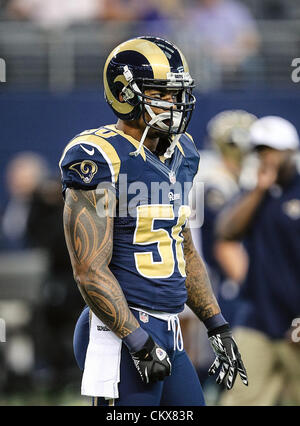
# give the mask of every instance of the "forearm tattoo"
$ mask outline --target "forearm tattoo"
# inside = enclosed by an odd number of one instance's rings
[[[191,233],[189,229],[186,227],[183,233],[184,237],[184,253],[186,265],[186,285],[188,296],[187,304],[198,317],[201,321],[205,321],[207,319],[220,312],[220,309],[213,293],[208,275],[204,263],[196,250],[193,243]]]
[[[66,195],[64,213],[64,230],[73,270],[75,280],[84,299],[98,318],[106,324],[118,337],[124,338],[140,325],[130,311],[126,300],[119,284],[109,268],[113,246],[113,218],[110,213],[111,205],[116,202],[111,192],[106,190],[99,196],[95,190],[88,191],[68,189]],[[103,218],[96,214],[99,208],[107,214]]]

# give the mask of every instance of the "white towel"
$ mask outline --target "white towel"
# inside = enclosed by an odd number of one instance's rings
[[[90,338],[86,356],[85,364],[82,381],[81,394],[86,396],[103,397],[111,399],[115,399],[119,397],[118,388],[118,384],[120,380],[120,367],[122,340],[109,330],[107,328],[104,323],[100,320],[92,313],[90,327]]]

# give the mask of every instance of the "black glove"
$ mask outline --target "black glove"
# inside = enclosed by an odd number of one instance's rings
[[[214,352],[217,357],[209,369],[207,374],[211,375],[215,374],[218,368],[221,367],[219,374],[216,381],[219,384],[225,383],[228,390],[232,389],[238,372],[243,383],[248,387],[248,379],[247,374],[235,341],[232,335],[229,325],[227,324],[208,332],[209,339]]]
[[[139,373],[142,379],[146,383],[153,383],[159,380],[163,380],[167,376],[171,374],[171,363],[167,354],[165,350],[155,343],[151,337],[149,336],[148,340],[147,340],[142,349],[137,352],[131,353],[132,358]]]

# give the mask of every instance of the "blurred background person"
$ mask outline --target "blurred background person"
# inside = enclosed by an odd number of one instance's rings
[[[5,298],[0,299],[0,317],[6,313],[10,314],[7,320],[8,341],[1,349],[2,363],[7,363],[6,376],[1,385],[7,392],[22,391],[24,387],[33,392],[44,391],[52,393],[71,387],[79,378],[78,370],[73,356],[72,345],[72,335],[74,327],[74,320],[82,310],[82,301],[74,286],[73,276],[65,243],[62,220],[63,203],[59,179],[52,178],[48,164],[44,157],[34,152],[25,152],[18,153],[9,163],[6,172],[6,180],[8,199],[1,217],[0,286],[3,290],[4,281],[13,287],[5,293]],[[18,352],[24,354],[22,362],[17,366]],[[7,357],[14,361],[4,362]],[[10,259],[15,259],[15,268]],[[20,268],[25,269],[21,277]],[[45,264],[37,265],[45,260]],[[26,267],[26,262],[32,263]]]
[[[250,11],[245,5],[238,1],[234,0],[197,0],[194,7],[190,9],[187,16],[190,30],[194,33],[197,42],[203,53],[213,61],[214,72],[220,69],[221,80],[232,80],[235,74],[240,73],[250,73],[253,66],[257,66],[257,61],[254,59],[257,53],[260,39],[257,27],[254,19]]]
[[[29,242],[26,235],[27,222],[33,194],[37,187],[47,176],[49,171],[47,163],[43,157],[33,152],[21,152],[14,157],[7,165],[5,180],[7,190],[8,198],[6,205],[2,206],[2,211],[0,223],[0,249],[4,250],[15,249],[22,249],[29,246]]]
[[[245,276],[248,265],[248,259],[247,254],[242,244],[236,241],[219,241],[215,234],[216,221],[224,206],[228,203],[239,193],[241,184],[240,179],[246,158],[249,152],[249,128],[256,119],[254,115],[242,110],[227,110],[219,113],[210,120],[207,126],[206,150],[199,151],[201,156],[199,171],[196,178],[196,183],[204,184],[204,188],[195,184],[193,196],[199,206],[202,201],[204,205],[204,220],[201,227],[192,230],[194,240],[205,261],[212,285],[219,304],[226,319],[230,323],[233,319],[238,299],[239,287]],[[217,401],[219,390],[212,380],[208,379],[206,372],[213,359],[209,346],[205,342],[206,333],[194,320],[193,316],[186,311],[186,317],[190,319],[184,330],[185,334],[192,337],[188,340],[195,343],[190,345],[198,348],[194,355],[193,359],[205,388],[209,386],[212,399]]]
[[[299,139],[296,129],[289,121],[277,116],[269,116],[257,120],[250,128],[250,140],[259,157],[260,165],[257,174],[257,184],[253,190],[241,193],[237,200],[224,209],[218,220],[217,227],[217,236],[224,241],[245,241],[249,258],[249,269],[241,289],[240,302],[234,323],[236,327],[235,337],[245,356],[245,363],[249,376],[249,386],[245,393],[239,380],[236,389],[232,393],[225,392],[221,400],[221,405],[276,405],[281,403],[300,404],[300,345],[291,339],[291,329],[292,321],[300,316],[300,288],[299,284],[300,270],[300,177],[296,167],[295,154],[299,147]]]
[[[73,275],[65,242],[62,219],[63,209],[63,202],[61,194],[61,185],[59,179],[49,178],[46,181],[41,181],[33,196],[28,218],[27,235],[32,247],[46,250],[49,262],[48,271],[42,283],[37,303],[33,311],[32,326],[35,351],[35,362],[33,377],[36,382],[34,386],[37,391],[39,386],[51,394],[76,386],[76,380],[80,379],[73,355],[73,340],[74,320],[80,313],[83,307],[82,299],[75,288]]]
[[[66,27],[73,24],[77,24],[99,20],[122,20],[135,19],[137,16],[135,10],[128,5],[128,1],[124,0],[66,0],[62,1],[58,0],[50,0],[46,1],[40,0],[11,0],[7,7],[7,14],[11,19],[30,20],[42,28],[49,29],[59,27]]]
[[[142,20],[147,21],[161,19],[178,19],[184,17],[184,4],[182,0],[167,0],[163,2],[159,0],[149,0],[145,1],[133,0],[127,0],[127,3],[130,8],[134,8],[137,12],[137,16]]]
[[[31,380],[31,373],[34,361],[34,354],[31,324],[31,291],[39,280],[44,267],[43,258],[32,252],[32,245],[27,232],[31,206],[34,194],[41,182],[48,178],[49,172],[49,166],[43,155],[30,151],[23,151],[14,155],[7,164],[4,177],[7,201],[1,206],[0,225],[0,286],[1,290],[0,305],[0,317],[5,318],[7,331],[7,343],[0,346],[1,354],[0,359],[2,370],[6,371],[0,383],[5,390],[30,388]]]
[[[201,164],[197,178],[200,182],[204,182],[204,222],[201,228],[201,239],[203,256],[207,264],[218,300],[227,319],[230,323],[234,314],[234,307],[240,284],[244,280],[248,266],[248,257],[242,244],[237,241],[221,241],[216,237],[215,229],[217,219],[224,206],[232,200],[239,193],[241,186],[241,177],[249,151],[249,128],[256,119],[254,115],[242,110],[226,110],[213,117],[207,125],[208,141],[210,150],[203,152]]]
[[[150,35],[170,37],[172,38],[173,26],[173,21],[175,20],[181,22],[184,17],[184,4],[183,0],[167,0],[163,2],[159,0],[149,0],[145,1],[135,0],[129,0],[128,3],[129,8],[136,11],[136,18],[139,23],[139,27],[138,31],[141,35],[145,34]]]

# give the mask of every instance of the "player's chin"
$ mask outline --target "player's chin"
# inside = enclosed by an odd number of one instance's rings
[[[149,130],[149,137],[152,138],[159,138],[168,136],[167,132],[162,130],[158,128],[154,128],[154,127]]]

